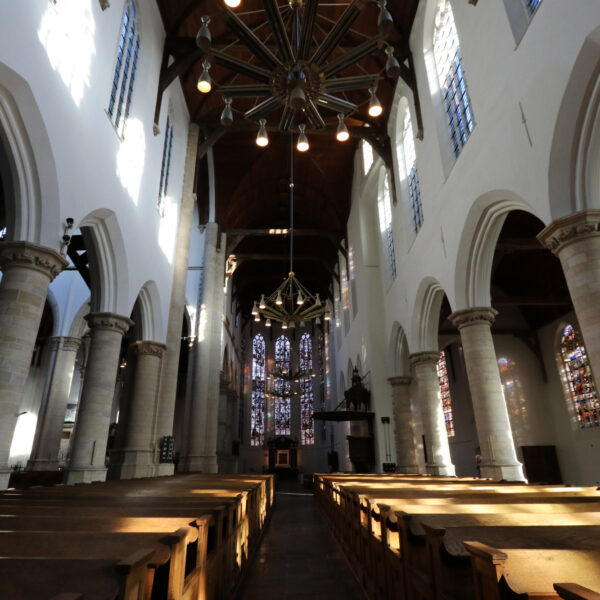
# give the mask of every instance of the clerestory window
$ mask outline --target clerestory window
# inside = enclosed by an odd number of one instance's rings
[[[418,233],[423,223],[423,215],[420,192],[420,187],[416,159],[416,152],[411,117],[407,106],[405,111],[402,132],[402,144],[404,163],[405,176],[407,181],[408,187],[413,229],[415,233]]]
[[[251,406],[251,439],[250,441],[252,446],[262,446],[264,442],[265,426],[265,342],[262,334],[257,334],[254,338],[252,344],[252,383]]]
[[[164,214],[164,209],[165,199],[167,195],[171,156],[173,141],[173,129],[170,117],[169,115],[167,119],[161,167],[160,183],[159,187],[158,208],[159,213],[163,218]]]

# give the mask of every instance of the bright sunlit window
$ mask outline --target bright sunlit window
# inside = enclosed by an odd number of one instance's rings
[[[392,282],[396,279],[396,268],[392,221],[392,206],[389,173],[386,171],[379,195],[378,205],[380,229],[382,234],[382,239],[388,266],[389,281]]]
[[[168,184],[170,168],[171,156],[173,141],[173,129],[170,116],[168,116],[167,119],[161,167],[160,183],[159,188],[158,208],[159,214],[164,218],[164,204],[168,189]]]
[[[372,146],[367,142],[363,140],[362,145],[363,172],[365,176],[369,171],[373,163],[374,159]]]
[[[404,118],[402,137],[402,142],[405,172],[408,186],[414,233],[418,233],[423,222],[423,215],[420,192],[420,187],[417,167],[416,162],[416,152],[411,117],[408,108],[406,108]]]
[[[129,115],[135,80],[140,44],[139,34],[137,26],[137,9],[133,0],[127,0],[121,26],[115,67],[109,103],[107,111],[118,134],[123,138],[126,121]]]

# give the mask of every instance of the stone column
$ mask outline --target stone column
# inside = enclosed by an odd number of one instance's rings
[[[122,338],[133,323],[128,317],[110,313],[90,313],[85,317],[90,329],[91,339],[82,394],[75,427],[67,482],[70,484],[83,482],[104,481],[106,477],[105,455],[110,422],[111,409],[113,400]]]
[[[188,440],[188,451],[185,464],[186,471],[196,471],[216,473],[218,469],[216,453],[218,422],[219,389],[221,358],[221,335],[223,324],[223,298],[224,244],[217,250],[218,225],[213,222],[206,224],[205,236],[204,273],[202,303],[200,310],[200,325],[198,337],[196,341],[196,357]]]
[[[482,459],[480,467],[481,476],[508,481],[525,481],[522,466],[517,460],[508,413],[502,387],[491,331],[491,326],[498,311],[488,307],[476,307],[455,311],[449,318],[459,330],[461,338]]]
[[[66,409],[69,398],[77,354],[81,344],[81,339],[69,337],[55,337],[51,339],[53,355],[47,395],[39,413],[34,444],[27,468],[36,471],[58,470],[58,458]]]
[[[394,424],[394,434],[396,449],[396,454],[397,472],[402,473],[419,473],[416,457],[416,452],[414,436],[414,426],[410,396],[410,385],[413,378],[400,376],[387,379],[392,387],[393,398]]]
[[[120,467],[120,479],[126,479],[153,476],[155,471],[153,441],[152,437],[155,413],[156,399],[158,392],[161,363],[166,346],[160,343],[151,341],[138,341],[133,346],[136,357],[135,364],[135,370],[125,434],[124,448],[121,452],[122,460]]]
[[[560,260],[573,304],[585,343],[586,350],[597,381],[600,381],[600,210],[588,210],[564,217],[551,223],[537,236],[539,241],[553,252]]]
[[[414,370],[418,388],[419,402],[421,407],[427,455],[426,471],[431,475],[455,476],[455,468],[451,461],[447,434],[440,395],[439,379],[437,373],[437,363],[439,359],[439,352],[424,352],[412,353],[408,358]]]
[[[53,250],[22,241],[14,242],[5,241],[0,243],[0,266],[3,275],[0,284],[0,489],[6,489],[10,475],[8,464],[10,447],[29,370],[33,351],[46,299],[49,284],[67,264],[66,260]]]
[[[159,448],[161,437],[173,435],[173,428],[180,352],[181,334],[185,303],[185,290],[188,268],[189,252],[195,200],[194,182],[199,134],[199,126],[191,123],[188,132],[186,160],[175,255],[166,342],[167,349],[162,362],[157,421],[155,436],[155,445]],[[170,475],[174,473],[174,463],[156,464],[156,475]]]

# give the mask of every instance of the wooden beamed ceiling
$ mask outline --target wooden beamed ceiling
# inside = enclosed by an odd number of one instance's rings
[[[245,0],[233,11],[253,34],[245,34],[248,44],[241,43],[236,32],[237,22],[223,6],[223,0],[157,0],[167,34],[163,55],[156,108],[156,122],[160,113],[163,91],[175,80],[180,80],[192,120],[202,126],[202,151],[212,147],[216,181],[216,219],[223,230],[230,232],[228,248],[243,256],[234,274],[233,282],[243,309],[248,311],[257,293],[271,292],[287,274],[288,266],[280,257],[289,253],[288,237],[257,234],[256,230],[289,228],[290,137],[296,138],[297,126],[306,117],[298,111],[290,132],[278,131],[283,108],[266,116],[270,140],[268,147],[259,149],[255,144],[256,122],[243,119],[243,114],[265,98],[233,98],[234,125],[226,129],[220,125],[220,115],[224,105],[220,86],[257,84],[252,78],[224,67],[223,54],[255,71],[266,68],[251,41],[253,35],[279,60],[285,51],[272,27],[265,9],[272,10],[274,3],[267,0]],[[390,44],[401,66],[401,76],[416,93],[416,84],[408,40],[419,0],[388,0],[388,8],[394,20],[394,29],[385,36],[379,36],[377,28],[378,5],[371,1],[319,2],[309,46],[303,50],[310,59],[342,16],[355,8],[360,9],[324,64],[338,64],[353,53],[359,54],[370,40],[375,51],[340,71],[336,76],[347,77],[377,74],[377,95],[385,110],[377,120],[367,115],[369,95],[366,89],[337,92],[336,96],[359,106],[346,120],[351,136],[343,145],[335,140],[336,112],[319,106],[325,127],[317,131],[307,125],[311,149],[304,154],[294,151],[295,187],[295,227],[305,231],[295,242],[295,272],[302,281],[327,297],[349,215],[354,154],[360,139],[367,139],[390,166],[391,151],[387,134],[387,121],[397,80],[388,79],[385,72],[386,55],[380,37]],[[206,165],[202,164],[197,176],[197,194],[201,221],[207,218],[209,197],[206,176]],[[202,15],[210,16],[211,50],[206,54],[196,46],[195,37],[202,24]],[[211,64],[210,72],[214,85],[211,94],[201,94],[195,86],[206,57]],[[292,8],[286,1],[277,3],[284,27],[291,33]],[[278,259],[268,261],[269,254]]]

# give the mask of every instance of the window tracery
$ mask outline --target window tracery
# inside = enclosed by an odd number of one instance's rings
[[[301,443],[305,445],[310,445],[314,444],[313,407],[314,402],[313,393],[313,379],[311,373],[300,380],[300,398],[301,420]],[[307,332],[300,337],[300,371],[312,372],[312,341],[309,333]]]
[[[390,282],[394,282],[396,275],[396,269],[394,244],[392,222],[392,208],[389,175],[386,170],[383,180],[382,190],[378,203],[380,227],[382,235],[388,267],[388,271]]]
[[[459,41],[450,1],[446,0],[439,0],[435,17],[433,40],[433,51],[439,83],[443,98],[448,121],[451,140],[455,157],[458,156],[474,127],[472,109],[462,63]]]
[[[139,33],[137,27],[137,9],[133,0],[127,0],[121,26],[113,82],[107,111],[119,136],[123,136],[126,122],[130,111],[132,96],[135,80],[137,63],[139,54],[140,42]]]
[[[159,189],[158,210],[161,217],[164,217],[164,205],[167,194],[171,157],[173,142],[173,127],[171,121],[170,114],[167,118],[165,136],[164,140]]]
[[[275,397],[275,409],[274,413],[275,423],[275,435],[290,435],[290,396],[291,390],[290,381],[282,378],[276,378],[274,383]],[[288,338],[282,335],[276,340],[275,349],[275,370],[288,375],[290,371],[290,342]]]
[[[436,366],[440,390],[440,395],[445,424],[448,437],[454,436],[455,434],[454,424],[448,375],[445,353],[443,349],[440,353],[438,361]]]
[[[570,323],[564,329],[562,333],[560,348],[561,368],[565,390],[576,417],[578,426],[582,428],[600,426],[600,404],[596,387],[585,347],[580,334]]]
[[[423,216],[420,192],[420,187],[417,167],[416,162],[416,152],[411,117],[408,107],[405,112],[402,137],[405,174],[408,184],[412,218],[414,232],[418,233],[423,222]]]
[[[262,334],[258,334],[253,338],[252,347],[252,384],[251,407],[251,446],[260,446],[264,444],[264,438],[265,428],[264,424],[265,402],[265,342]]]
[[[523,0],[525,7],[531,17],[533,15],[541,3],[542,0]]]

